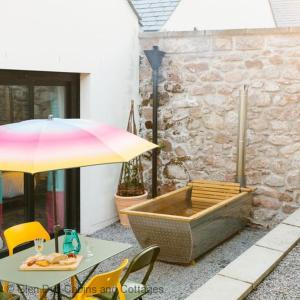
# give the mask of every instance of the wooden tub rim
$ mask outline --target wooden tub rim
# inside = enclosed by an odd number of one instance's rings
[[[121,213],[134,216],[145,216],[152,218],[165,219],[183,222],[190,222],[194,220],[207,215],[211,212],[224,207],[231,203],[238,201],[241,198],[254,191],[250,188],[242,188],[240,193],[233,196],[221,202],[199,212],[194,214],[189,217],[180,216],[165,214],[154,213],[148,212],[137,211],[135,210],[143,207],[143,206],[160,201],[161,199],[166,197],[166,194],[155,198],[150,200],[146,200],[142,203],[138,204],[126,209],[122,210]],[[191,189],[190,185],[182,188],[178,189],[167,194],[167,196],[171,196],[179,192]]]

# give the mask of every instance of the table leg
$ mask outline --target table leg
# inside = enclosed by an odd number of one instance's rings
[[[25,300],[27,300],[27,298],[24,293],[20,285],[17,284],[17,287],[20,293]]]
[[[84,285],[87,281],[97,268],[98,267],[100,263],[96,265],[95,265],[88,274],[85,278],[81,283],[79,281],[77,277],[78,283],[79,283],[76,291],[72,296],[73,299],[76,296],[80,290]]]
[[[55,300],[56,296],[56,286],[55,286],[52,292],[53,292],[53,295],[52,300]]]
[[[59,283],[57,286],[57,299],[60,300],[62,299],[61,294],[61,288]]]
[[[47,291],[47,292],[50,291],[54,294],[53,295],[52,299],[54,300],[56,299],[57,291],[57,286],[55,286],[54,289],[49,288]],[[71,299],[70,296],[66,295],[62,293],[61,294],[61,298]]]
[[[79,284],[80,286],[81,283],[77,275],[74,276],[77,282],[77,284]]]

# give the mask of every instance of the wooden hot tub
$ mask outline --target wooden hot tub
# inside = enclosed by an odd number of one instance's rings
[[[161,247],[159,259],[167,262],[178,263],[190,263],[195,259],[208,251],[239,231],[247,224],[250,214],[252,198],[252,190],[249,188],[242,188],[237,183],[197,180],[188,184],[188,186],[123,210],[122,212],[128,215],[131,226],[134,233],[141,246],[145,247],[155,243]]]

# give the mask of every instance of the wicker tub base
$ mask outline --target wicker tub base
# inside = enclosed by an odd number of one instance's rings
[[[145,202],[144,203],[122,211],[127,214],[133,231],[140,245],[144,247],[154,244],[160,245],[161,250],[159,259],[167,262],[187,264],[192,262],[198,257],[210,250],[239,231],[247,224],[250,215],[252,199],[252,189],[241,189],[239,185],[234,183],[205,181],[193,181],[189,186]]]

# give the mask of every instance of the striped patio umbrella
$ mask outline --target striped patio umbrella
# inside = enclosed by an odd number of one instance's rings
[[[40,172],[80,167],[94,165],[127,162],[142,153],[157,147],[156,145],[128,132],[124,130],[87,120],[79,119],[70,119],[51,118],[47,119],[39,119],[31,120],[0,126],[0,170],[4,171],[16,171],[34,174]]]
[[[124,130],[87,120],[81,119],[67,119],[53,118],[50,115],[48,119],[41,119],[29,120],[11,124],[0,126],[0,170],[5,171],[14,171],[34,174],[40,172],[49,171],[95,165],[127,162],[139,155],[156,147],[156,145]],[[56,172],[52,172],[54,211],[54,221],[57,225],[57,217],[55,175]]]

